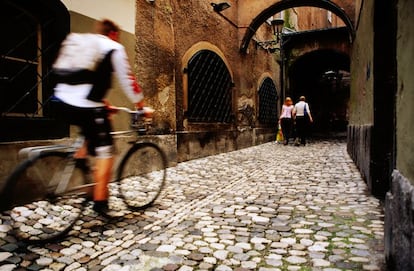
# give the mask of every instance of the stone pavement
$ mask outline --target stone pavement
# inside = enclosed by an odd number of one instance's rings
[[[144,270],[221,270],[257,270],[261,271],[282,270],[321,270],[325,271],[348,270],[383,270],[383,209],[380,202],[368,194],[366,186],[354,164],[347,154],[345,141],[313,141],[304,147],[286,146],[270,143],[182,163],[168,170],[168,179],[165,189],[153,207],[141,212],[129,212],[119,221],[106,221],[93,213],[89,206],[70,235],[57,242],[37,246],[18,243],[8,232],[7,215],[0,218],[0,270],[95,270],[115,271]]]

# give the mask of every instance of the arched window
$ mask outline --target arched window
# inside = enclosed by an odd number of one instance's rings
[[[258,96],[259,94],[259,109],[258,120],[262,124],[276,125],[277,121],[277,102],[279,98],[276,89],[276,87],[272,79],[268,77],[268,78],[264,79],[259,89]]]
[[[196,122],[211,122],[230,123],[232,120],[232,90],[233,84],[231,76],[224,62],[215,52],[208,50],[200,50],[189,60],[187,68],[188,78],[188,105],[187,116],[189,121]]]

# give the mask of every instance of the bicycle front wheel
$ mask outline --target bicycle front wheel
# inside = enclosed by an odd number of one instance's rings
[[[117,181],[119,186],[120,194],[126,204],[133,210],[137,210],[145,208],[153,204],[159,195],[164,185],[166,178],[167,159],[165,154],[156,144],[148,142],[143,142],[141,143],[135,143],[132,147],[126,154],[121,161],[117,173]]]
[[[20,239],[31,242],[49,241],[65,234],[70,230],[80,215],[84,206],[86,200],[77,193],[67,193],[68,189],[75,187],[83,183],[85,174],[76,164],[71,154],[63,152],[45,152],[26,160],[16,167],[14,171],[9,177],[6,182],[1,201],[1,210],[7,210],[6,213],[10,215],[12,228],[15,236]],[[67,181],[66,185],[62,187],[62,183],[65,179]]]

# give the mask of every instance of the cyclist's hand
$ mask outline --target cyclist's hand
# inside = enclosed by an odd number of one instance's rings
[[[143,110],[144,106],[144,102],[142,101],[138,102],[137,101],[136,105],[135,105],[137,110]]]
[[[145,107],[143,101],[141,101],[135,104],[137,111],[140,111],[145,118],[152,118],[153,113],[155,110],[150,107]]]
[[[146,118],[152,118],[153,114],[153,113],[155,110],[153,108],[149,107],[143,107],[143,111],[145,119]]]
[[[104,103],[107,110],[110,116],[111,115],[112,115],[118,112],[119,110],[118,108],[111,105],[108,100],[104,99],[106,100],[103,100]]]

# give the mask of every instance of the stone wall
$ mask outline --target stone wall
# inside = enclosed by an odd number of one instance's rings
[[[0,143],[0,192],[5,180],[16,166],[25,158],[23,157],[19,157],[19,150],[28,147],[57,145],[70,144],[73,142],[73,138],[64,138],[56,140],[23,141],[8,143]],[[115,168],[123,154],[125,154],[131,145],[131,142],[140,141],[147,141],[156,143],[166,154],[169,166],[173,166],[177,164],[177,139],[175,135],[161,135],[153,136],[151,135],[138,137],[134,134],[129,133],[129,134],[114,136],[116,149],[115,164]]]
[[[395,1],[398,16],[397,21],[397,38],[396,42],[397,58],[397,71],[398,77],[396,94],[396,164],[395,169],[392,175],[392,183],[391,188],[386,197],[385,212],[385,246],[387,262],[390,270],[394,270],[403,271],[414,270],[414,155],[414,146],[412,142],[414,135],[413,117],[414,99],[414,79],[412,73],[414,66],[414,44],[413,25],[409,23],[412,18],[414,7],[414,2],[410,0],[402,0],[400,1]]]
[[[414,270],[414,187],[409,180],[402,176],[398,170],[394,170],[391,191],[387,193],[386,199],[385,218],[385,254],[389,270],[404,271]]]
[[[372,125],[348,125],[347,134],[347,151],[354,162],[358,168],[364,180],[369,181],[370,179],[370,153],[371,135]],[[368,186],[372,186],[369,183]]]

